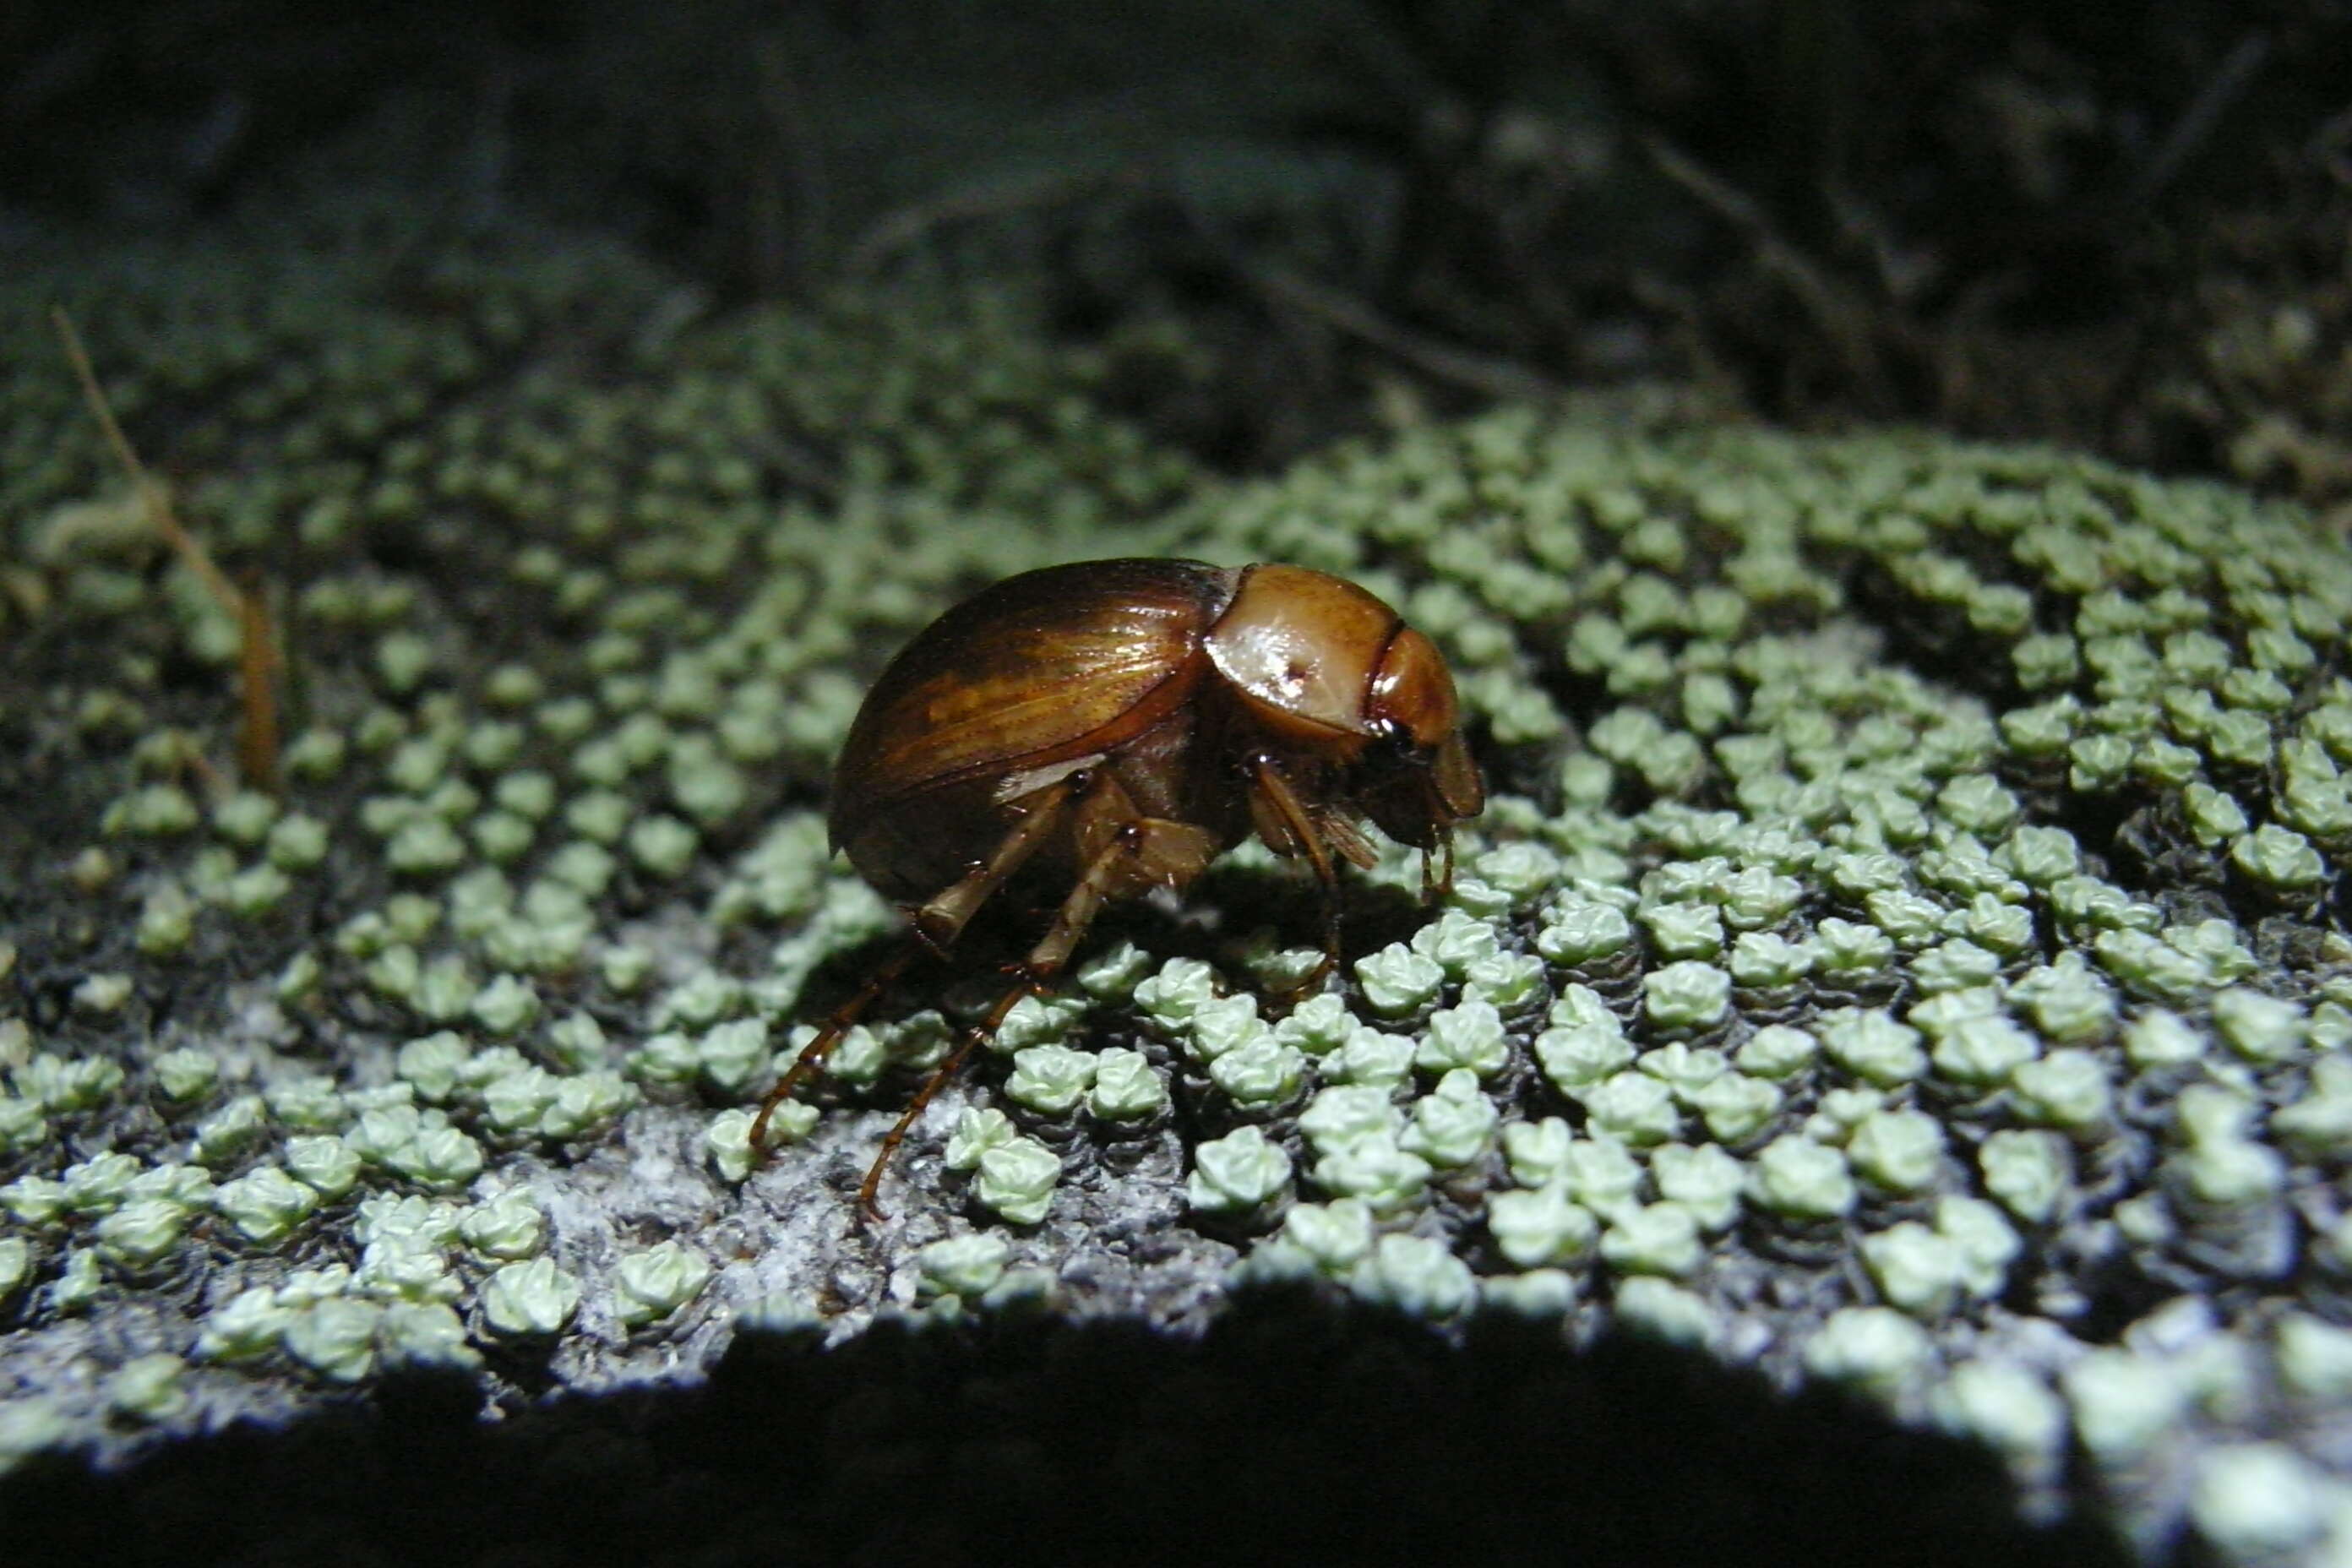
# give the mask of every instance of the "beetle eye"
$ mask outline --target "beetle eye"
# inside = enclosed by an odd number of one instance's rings
[[[1392,719],[1373,720],[1371,743],[1366,750],[1360,763],[1371,773],[1386,775],[1394,773],[1424,771],[1433,754],[1431,748],[1421,743],[1408,726]]]
[[[1382,658],[1368,691],[1367,709],[1374,723],[1391,725],[1403,731],[1426,752],[1442,743],[1456,726],[1456,697],[1451,676],[1434,645],[1419,632],[1406,626],[1397,633]]]

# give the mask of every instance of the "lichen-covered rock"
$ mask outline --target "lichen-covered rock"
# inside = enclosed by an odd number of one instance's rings
[[[1790,1384],[1824,1378],[1991,1445],[2050,1507],[2071,1440],[2140,1540],[2187,1522],[2225,1554],[2316,1551],[2352,1512],[2333,1460],[2351,1240],[2352,973],[2337,919],[2352,824],[2352,556],[2289,510],[2050,452],[1685,426],[1633,404],[1506,411],[1341,447],[1265,483],[1214,485],[1098,406],[1099,362],[1055,350],[1013,287],[883,286],[809,308],[712,320],[635,262],[514,227],[426,226],[400,254],[362,243],[379,214],[322,205],[296,267],[258,234],[173,259],[168,295],[134,258],[57,257],[0,282],[21,335],[53,293],[82,317],[110,394],[194,528],[282,604],[293,703],[281,794],[235,785],[237,630],[138,521],[58,361],[28,335],[0,359],[0,781],[28,810],[0,826],[0,879],[46,890],[0,929],[0,1454],[73,1443],[110,1453],[425,1364],[500,1390],[522,1370],[577,1389],[688,1372],[741,1320],[856,1332],[881,1313],[1044,1307],[1190,1327],[1248,1280],[1307,1280],[1449,1324],[1481,1307],[1703,1345]],[[891,925],[891,911],[826,854],[821,787],[865,682],[892,647],[968,586],[1045,561],[1151,548],[1340,571],[1392,600],[1453,658],[1494,787],[1444,903],[1412,915],[1420,872],[1402,852],[1350,887],[1352,963],[1286,1012],[1278,978],[1310,924],[1286,871],[1245,847],[1202,882],[1178,952],[1151,950],[1166,925],[1108,915],[1069,987],[1024,1008],[917,1126],[881,1189],[887,1222],[856,1226],[855,1186],[883,1131],[987,988],[908,980],[752,1150],[747,1110]]]

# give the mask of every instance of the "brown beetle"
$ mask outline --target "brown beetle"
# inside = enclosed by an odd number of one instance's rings
[[[944,953],[980,909],[1016,876],[1061,898],[1049,927],[1014,970],[1014,984],[920,1090],[887,1138],[860,1191],[869,1215],[889,1156],[940,1085],[1013,1008],[1062,969],[1104,903],[1162,887],[1181,892],[1223,852],[1255,833],[1280,857],[1307,858],[1325,896],[1325,973],[1338,955],[1338,858],[1370,867],[1376,855],[1357,823],[1366,817],[1394,840],[1449,858],[1452,825],[1482,810],[1483,787],[1460,731],[1454,681],[1438,649],[1377,596],[1329,574],[1278,563],[1224,569],[1186,560],[1118,559],[1045,568],[1004,580],[943,614],[897,656],[866,699],[835,768],[829,836],[870,885],[909,910],[917,942],[908,944],[813,1037],[763,1102],[750,1140],[761,1149],[769,1117],[922,947]]]

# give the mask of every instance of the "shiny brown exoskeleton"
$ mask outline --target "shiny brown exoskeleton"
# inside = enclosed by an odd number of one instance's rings
[[[830,837],[871,886],[909,909],[919,943],[943,953],[983,905],[1015,876],[1060,895],[1060,906],[1004,995],[919,1092],[888,1136],[860,1192],[867,1214],[890,1154],[940,1084],[1013,1008],[1062,968],[1104,903],[1162,887],[1181,892],[1222,853],[1255,832],[1276,855],[1307,859],[1325,894],[1326,972],[1338,954],[1338,858],[1369,867],[1376,857],[1357,822],[1367,817],[1394,840],[1449,858],[1452,825],[1482,810],[1484,790],[1461,733],[1454,681],[1438,649],[1378,597],[1330,574],[1276,563],[1225,569],[1182,560],[1118,559],[1046,568],[1005,580],[941,615],[895,658],[864,701],[835,771]],[[822,1028],[764,1101],[751,1139],[761,1149],[768,1118],[919,949],[910,944]]]

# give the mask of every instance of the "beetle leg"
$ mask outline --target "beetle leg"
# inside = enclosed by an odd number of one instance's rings
[[[912,942],[905,946],[820,1028],[763,1100],[749,1135],[754,1153],[761,1152],[765,1131],[775,1109],[823,1063],[861,1016],[900,974],[921,948],[943,957],[972,914],[1034,854],[1060,822],[1070,795],[1086,776],[1079,774],[1058,780],[1023,801],[1024,816],[985,862],[912,913]],[[918,1109],[929,1097],[929,1091],[918,1100]]]
[[[1047,931],[1029,954],[1026,966],[1035,976],[1050,975],[1062,968],[1104,903],[1161,885],[1180,892],[1203,871],[1223,847],[1216,835],[1205,826],[1165,818],[1131,815],[1117,817],[1110,811],[1131,806],[1122,791],[1094,795],[1082,808],[1099,811],[1091,833],[1082,831],[1081,841],[1093,840],[1083,869]]]
[[[1433,902],[1451,889],[1454,867],[1454,845],[1451,831],[1442,833],[1437,844],[1423,851],[1423,899],[1424,903]]]
[[[886,1136],[860,1186],[857,1209],[862,1223],[877,1222],[887,1217],[878,1205],[878,1187],[891,1158],[930,1101],[981,1044],[992,1037],[1019,1000],[1042,991],[1048,977],[1025,963],[1013,965],[1014,984],[1000,996],[981,1023],[968,1030],[955,1050],[930,1073]]]
[[[1317,828],[1322,835],[1328,848],[1361,869],[1369,871],[1377,866],[1380,855],[1356,824],[1347,816],[1326,810],[1318,810],[1313,819]]]
[[[1261,757],[1254,763],[1252,811],[1263,837],[1269,816],[1279,823],[1288,847],[1269,842],[1280,853],[1306,855],[1319,885],[1324,909],[1324,955],[1315,970],[1297,986],[1294,994],[1303,994],[1318,986],[1338,963],[1340,953],[1340,905],[1339,878],[1324,837],[1309,812],[1272,762]]]
[[[764,1099],[749,1132],[748,1141],[755,1161],[765,1158],[764,1138],[772,1115],[799,1084],[818,1068],[870,1005],[901,974],[922,947],[916,941],[908,941],[880,967],[859,991],[832,1015],[797,1055],[793,1064]]]
[[[916,930],[935,951],[944,954],[976,911],[1044,845],[1062,821],[1065,809],[1075,791],[1087,782],[1084,773],[1066,776],[1011,804],[1023,813],[1017,824],[1001,839],[988,859],[917,909],[912,915]]]
[[[1054,786],[1065,798],[1073,788],[1083,788],[1077,837],[1087,847],[1086,867],[1055,916],[1054,922],[1024,961],[1013,966],[1013,983],[921,1087],[887,1136],[860,1188],[860,1215],[868,1221],[884,1218],[878,1205],[878,1186],[889,1161],[922,1111],[978,1047],[995,1035],[1021,998],[1042,992],[1063,967],[1104,903],[1160,884],[1180,890],[1204,870],[1223,847],[1215,834],[1198,825],[1139,815],[1126,791],[1110,776],[1077,777]],[[1064,801],[1058,799],[1032,816],[1060,821]],[[1007,847],[1001,847],[991,866],[1006,858]],[[1036,847],[1034,842],[1019,851],[1023,858]]]

